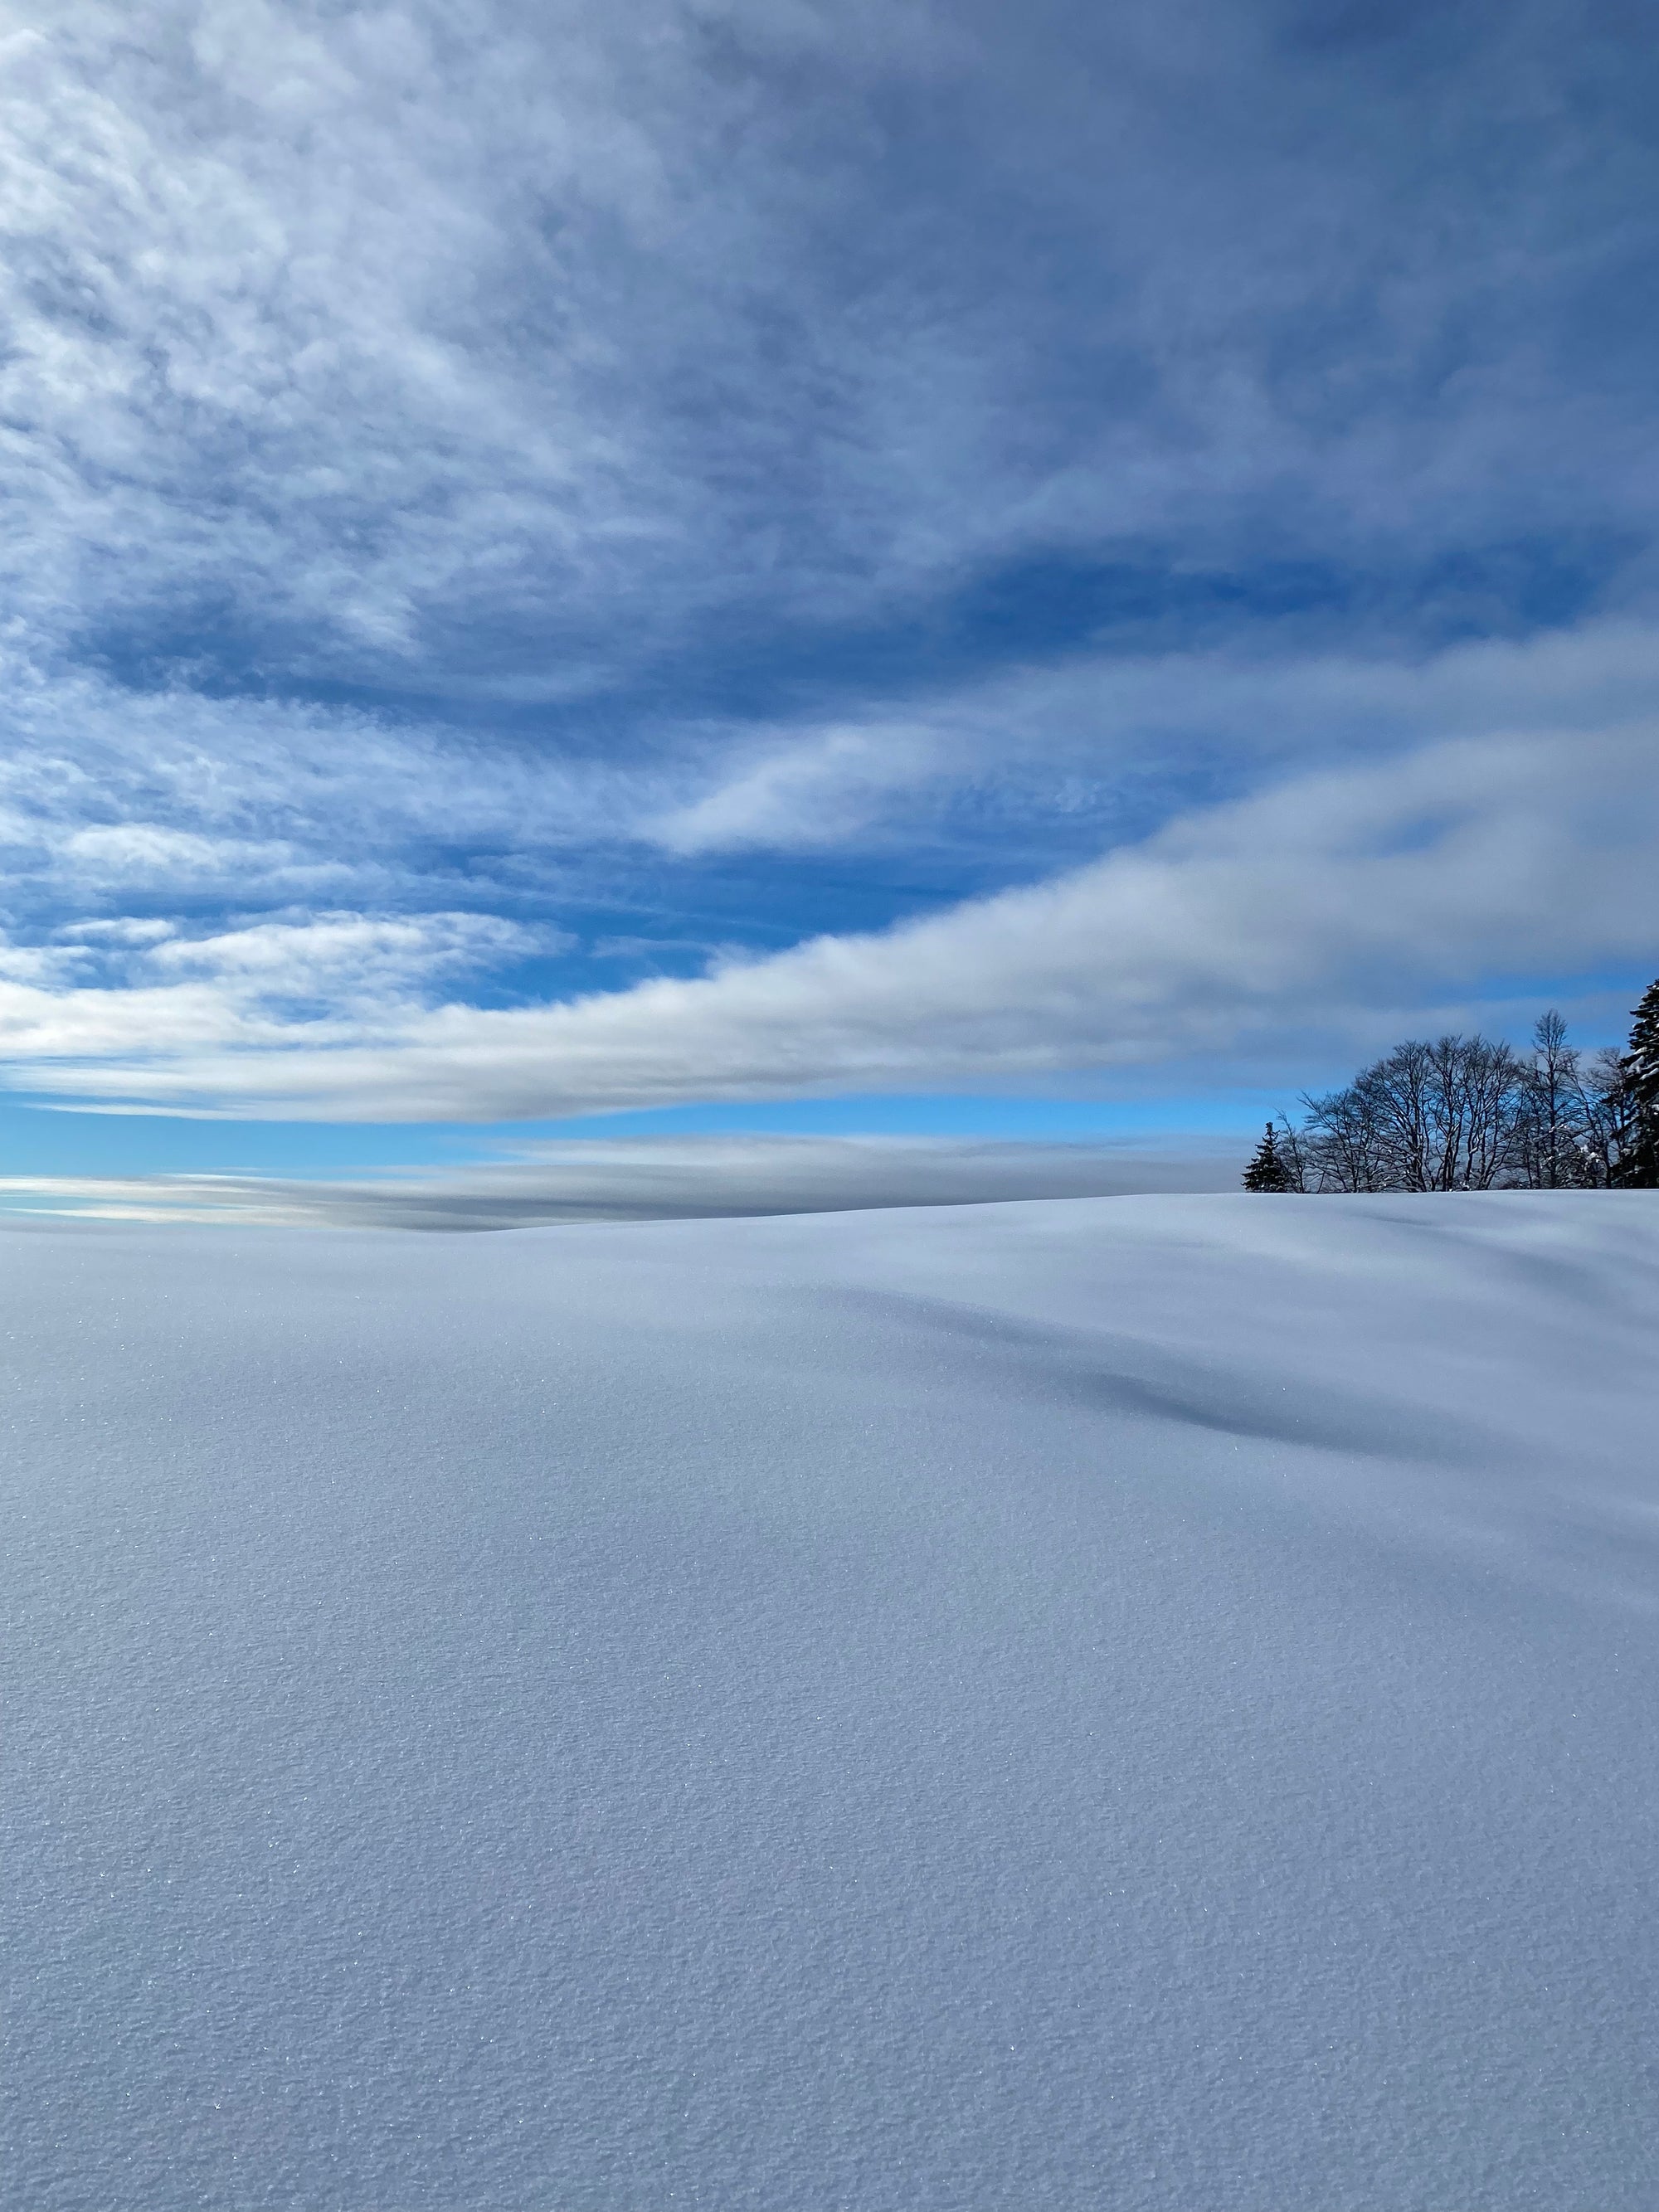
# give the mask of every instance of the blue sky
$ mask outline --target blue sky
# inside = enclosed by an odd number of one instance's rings
[[[756,1136],[1218,1146],[1407,1030],[1478,1024],[1519,1036],[1553,1001],[1586,1043],[1612,1041],[1659,960],[1659,599],[1651,371],[1659,237],[1659,55],[1643,14],[1624,5],[956,4],[667,0],[617,6],[46,0],[0,33],[7,246],[0,458],[9,518],[0,643],[0,1170],[40,1178],[363,1173],[550,1156],[561,1142]]]

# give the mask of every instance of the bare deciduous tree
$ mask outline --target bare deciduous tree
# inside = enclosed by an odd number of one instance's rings
[[[1435,1041],[1407,1040],[1366,1068],[1343,1091],[1306,1099],[1305,1146],[1316,1188],[1329,1190],[1444,1190],[1490,1188],[1508,1178],[1516,1163],[1528,1070],[1509,1046],[1478,1037],[1449,1036]]]
[[[1519,1128],[1522,1179],[1529,1187],[1550,1188],[1583,1185],[1587,1180],[1583,1147],[1587,1101],[1577,1050],[1566,1043],[1566,1023],[1559,1012],[1552,1009],[1540,1017],[1534,1028],[1533,1056],[1524,1111]]]
[[[1552,1009],[1535,1024],[1529,1056],[1476,1035],[1404,1041],[1337,1091],[1303,1097],[1304,1117],[1298,1130],[1282,1115],[1270,1133],[1273,1177],[1251,1188],[1336,1192],[1599,1188],[1659,1182],[1659,982],[1638,1006],[1628,1052],[1601,1051],[1587,1060],[1567,1041],[1565,1020]]]

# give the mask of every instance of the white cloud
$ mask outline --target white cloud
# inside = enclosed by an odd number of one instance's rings
[[[596,843],[623,838],[670,789],[662,766],[579,763],[423,726],[397,726],[360,712],[203,696],[176,689],[143,694],[0,649],[0,902],[63,927],[76,908],[139,896],[185,907],[363,903],[446,904],[443,866],[433,848],[465,853],[475,887],[506,854],[529,854],[568,867]]]
[[[949,706],[934,714],[933,728],[920,721],[884,719],[863,727],[843,723],[793,734],[781,746],[763,750],[750,735],[740,742],[744,758],[731,775],[700,798],[641,823],[641,835],[673,853],[696,854],[752,847],[787,849],[843,843],[864,833],[892,795],[912,795],[917,786],[954,768],[959,775],[968,766],[960,741],[952,748],[945,735],[951,720]]]
[[[1278,656],[1233,649],[1134,655],[1075,654],[1057,664],[1010,670],[892,712],[877,704],[861,716],[739,732],[708,731],[704,787],[693,799],[641,822],[639,832],[676,851],[805,850],[914,830],[931,816],[946,815],[963,793],[988,795],[983,835],[994,841],[997,816],[1115,815],[1146,780],[1222,770],[1252,780],[1273,766],[1401,755],[1434,739],[1605,731],[1639,720],[1659,692],[1659,629],[1646,622],[1607,620],[1523,639],[1471,641],[1426,656],[1334,652]]]
[[[1594,100],[1596,46],[1528,10],[1494,21],[1460,66],[1364,81],[1288,52],[1259,12],[1224,3],[951,16],[919,5],[521,7],[506,0],[389,0],[372,9],[258,0],[40,0],[0,50],[0,183],[7,210],[3,393],[13,605],[53,639],[93,637],[160,660],[240,648],[262,674],[351,671],[386,685],[565,698],[738,609],[810,621],[878,619],[1032,548],[1158,541],[1253,550],[1270,511],[1286,544],[1313,536],[1366,556],[1403,525],[1419,547],[1556,526],[1644,527],[1650,495],[1641,338],[1613,300],[1639,227],[1597,218],[1629,199],[1640,123]]]
[[[1391,762],[1304,774],[1260,796],[1182,817],[1149,839],[1048,884],[976,901],[879,934],[820,939],[774,957],[558,1005],[493,1008],[416,1001],[409,981],[473,942],[459,918],[404,951],[386,923],[356,939],[347,918],[295,935],[295,946],[349,945],[360,982],[332,989],[327,1018],[287,1018],[273,1002],[262,935],[232,936],[202,957],[168,939],[150,955],[152,974],[179,973],[200,957],[212,978],[117,994],[10,985],[0,991],[0,1033],[16,1081],[90,1099],[319,1118],[496,1119],[846,1090],[1004,1082],[1085,1067],[1121,1070],[1366,1031],[1505,975],[1554,975],[1659,954],[1652,889],[1659,835],[1659,747],[1650,722],[1620,732],[1456,741]]]
[[[196,880],[268,876],[293,857],[288,848],[235,840],[215,839],[151,823],[137,822],[77,830],[64,840],[59,854],[66,872],[82,880],[112,887],[156,884],[175,890],[190,886]]]
[[[196,939],[171,935],[148,951],[148,966],[155,975],[203,975],[228,983],[244,983],[266,995],[298,996],[325,988],[371,1000],[424,984],[449,970],[482,966],[559,943],[550,933],[537,933],[494,915],[460,913],[382,918],[341,912],[255,923]]]
[[[1610,97],[1611,54],[1533,9],[1496,14],[1454,55],[1402,25],[1398,67],[1356,74],[1337,47],[1304,50],[1272,10],[1058,5],[1026,21],[986,6],[651,0],[622,10],[505,1],[40,0],[0,43],[0,487],[9,514],[0,790],[0,1048],[15,1085],[198,1111],[489,1115],[1168,1064],[1502,990],[1507,975],[1650,956],[1650,712],[1659,634],[1634,619],[1412,659],[1413,592],[1477,629],[1641,601],[1628,553],[1652,512],[1647,354],[1629,307],[1644,108]],[[461,974],[507,965],[558,937],[573,913],[606,945],[755,939],[1048,874],[1049,882],[878,929],[556,1006],[469,1004]],[[1152,582],[1133,654],[1045,620],[1073,556]],[[1303,571],[1346,652],[1282,647],[1273,581]],[[844,907],[790,905],[787,858],[862,851]],[[979,651],[1003,607],[1000,673],[925,682],[928,639]],[[1209,628],[1203,588],[1264,598]]]
[[[341,1048],[378,1036],[393,1043],[419,1020],[434,984],[446,977],[557,942],[493,915],[460,913],[395,918],[340,913],[265,921],[194,937],[143,928],[82,927],[79,943],[0,952],[0,1058],[14,1080],[52,1091],[101,1090],[83,1074],[97,1059],[155,1066],[181,1054],[225,1048],[282,1052],[301,1044]],[[110,976],[88,984],[76,971],[94,958],[114,965]],[[64,1063],[84,1070],[64,1085]]]
[[[0,845],[5,848],[4,899],[61,933],[78,903],[111,903],[138,892],[176,907],[214,898],[236,908],[453,903],[470,888],[433,860],[434,847],[465,851],[474,893],[503,869],[520,868],[549,904],[573,876],[649,904],[651,848],[705,857],[733,849],[788,852],[921,838],[997,858],[1012,831],[1040,851],[1048,822],[1104,842],[1170,802],[1186,776],[1249,780],[1310,760],[1400,754],[1437,738],[1615,729],[1644,713],[1659,683],[1659,629],[1626,620],[1513,642],[1473,643],[1423,659],[1334,654],[1279,659],[1219,652],[1075,659],[1012,672],[906,707],[749,728],[701,721],[658,727],[643,757],[574,759],[423,726],[396,727],[360,713],[205,698],[176,691],[135,696],[84,675],[47,672],[14,653],[0,667]]]
[[[153,945],[173,934],[174,924],[164,920],[122,917],[67,924],[55,933],[59,938],[70,942],[82,942],[92,945],[131,946]]]

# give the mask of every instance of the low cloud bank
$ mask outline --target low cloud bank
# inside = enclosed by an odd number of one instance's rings
[[[1405,1028],[1479,1020],[1483,978],[1570,975],[1654,955],[1654,854],[1659,848],[1659,754],[1651,723],[1597,734],[1448,743],[1395,761],[1304,775],[1250,798],[1192,812],[1085,867],[876,933],[822,937],[774,956],[558,1003],[511,1006],[423,1001],[419,983],[519,945],[509,925],[468,915],[430,915],[418,924],[342,915],[143,949],[125,988],[83,984],[61,947],[59,975],[31,951],[0,974],[0,1048],[12,1084],[101,1103],[275,1119],[500,1121],[726,1100],[1006,1084],[1063,1072],[1285,1054],[1310,1034],[1382,1040]],[[1449,1023],[1440,1013],[1449,992],[1464,1010]]]
[[[760,1136],[558,1141],[507,1161],[329,1182],[278,1177],[185,1175],[119,1178],[20,1176],[0,1178],[0,1205],[13,1219],[42,1213],[90,1218],[477,1231],[600,1220],[671,1219],[1236,1188],[1244,1151],[1213,1139],[1172,1141],[1165,1147],[878,1137],[815,1138]]]

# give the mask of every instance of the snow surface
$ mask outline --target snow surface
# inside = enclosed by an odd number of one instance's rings
[[[1322,1200],[1162,1197],[431,1238],[353,1231],[17,1230],[0,1238],[7,1435],[5,2203],[33,2212],[283,2207],[283,2212],[932,2212],[932,2208],[1171,2207],[1184,2212],[1653,2207],[1659,1943],[1650,1890],[1659,1794],[1659,1202],[1638,1194]]]

